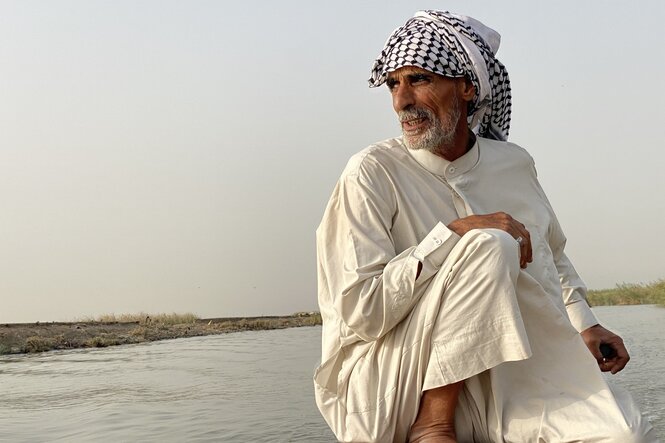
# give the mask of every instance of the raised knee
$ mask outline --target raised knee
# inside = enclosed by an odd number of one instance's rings
[[[519,245],[515,239],[508,233],[499,229],[489,228],[491,229],[474,229],[465,234],[463,239],[467,239],[470,243],[476,245],[481,252],[500,256],[506,259],[511,263],[519,264]]]

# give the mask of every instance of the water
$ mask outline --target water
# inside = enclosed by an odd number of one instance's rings
[[[312,373],[320,353],[320,327],[239,333],[91,350],[59,351],[44,354],[0,357],[0,442],[78,441],[113,442],[123,441],[198,442],[209,441],[252,442],[334,442],[334,438],[317,411],[313,398]],[[661,435],[665,435],[665,346],[662,340],[665,321],[665,309],[650,306],[595,308],[603,324],[622,333],[634,358],[625,371],[611,378],[612,382],[628,388]]]
[[[207,441],[270,442],[329,442],[335,440],[317,411],[313,398],[312,374],[320,353],[320,326],[272,331],[247,332],[91,350],[61,351],[37,355],[1,357],[0,365],[0,441],[16,442],[55,441],[152,441],[187,442]]]

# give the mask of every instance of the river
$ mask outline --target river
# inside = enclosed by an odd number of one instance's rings
[[[173,340],[108,348],[49,352],[44,354],[0,356],[0,442],[116,442],[120,441],[161,442],[331,442],[336,440],[318,413],[313,398],[312,373],[320,353],[320,326],[281,330],[250,332]],[[593,308],[602,323],[623,335],[633,357],[627,369],[611,378],[611,382],[628,388],[661,437],[665,434],[665,309],[651,306]]]

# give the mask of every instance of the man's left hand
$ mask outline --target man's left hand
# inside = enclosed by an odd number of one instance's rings
[[[580,333],[586,345],[596,359],[602,372],[609,372],[615,374],[623,369],[630,359],[630,357],[625,347],[622,338],[598,324],[585,330]],[[600,350],[600,344],[607,344],[615,351],[615,355],[610,358],[604,358]]]

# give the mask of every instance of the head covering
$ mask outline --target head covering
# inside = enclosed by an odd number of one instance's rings
[[[405,66],[415,66],[446,77],[468,77],[475,87],[476,93],[468,108],[468,122],[471,129],[480,136],[499,140],[506,140],[509,132],[511,108],[510,82],[505,67],[495,57],[500,41],[500,35],[473,18],[455,14],[445,11],[426,10],[419,11],[402,26],[393,31],[379,56],[374,63],[369,81],[370,88],[380,86],[386,81],[387,74]]]

